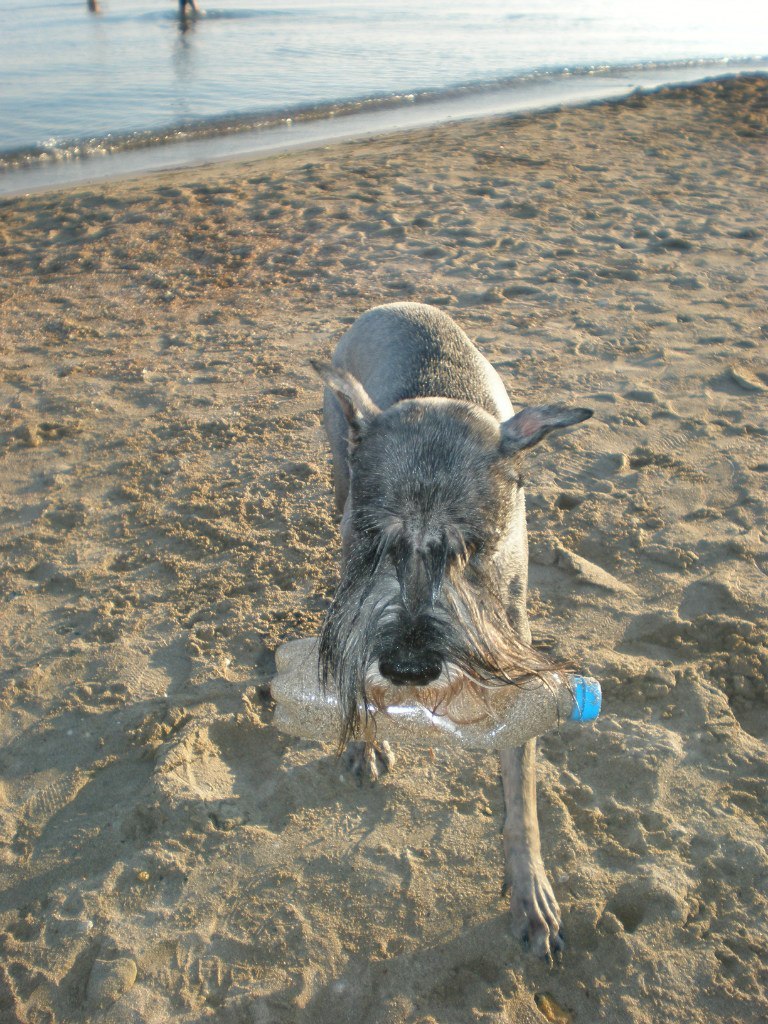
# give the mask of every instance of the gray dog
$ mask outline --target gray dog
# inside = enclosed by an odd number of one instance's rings
[[[532,645],[526,609],[528,554],[520,453],[540,441],[549,432],[588,419],[591,410],[553,405],[529,407],[515,414],[500,377],[458,326],[440,309],[414,303],[397,303],[373,308],[360,317],[340,340],[329,368],[316,367],[325,379],[325,426],[332,449],[336,503],[342,518],[342,576],[320,636],[320,666],[324,685],[336,685],[344,717],[342,744],[360,734],[364,692],[375,691],[381,705],[402,696],[404,686],[431,691],[449,715],[452,683],[460,677],[478,686],[509,685],[553,667]],[[500,754],[506,813],[504,829],[505,875],[515,932],[538,954],[549,959],[563,948],[559,909],[541,859],[536,806],[535,740]],[[393,761],[387,746],[349,742],[350,766],[374,776]]]

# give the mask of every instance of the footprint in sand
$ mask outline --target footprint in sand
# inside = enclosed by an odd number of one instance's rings
[[[212,825],[217,829],[226,831],[246,823],[260,825],[276,833],[284,829],[290,808],[276,795],[281,781],[274,768],[280,760],[279,739],[272,730],[262,730],[249,721],[231,716],[192,719],[157,751],[153,782],[172,809],[188,815],[198,827]]]

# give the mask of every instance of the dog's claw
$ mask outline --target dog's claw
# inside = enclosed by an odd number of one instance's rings
[[[546,961],[550,966],[560,958],[565,948],[565,940],[560,924],[560,910],[546,876],[542,871],[541,876],[533,875],[528,893],[517,895],[515,885],[505,881],[506,890],[511,891],[510,907],[512,926],[526,950]]]
[[[565,940],[563,936],[562,930],[560,930],[555,937],[551,940],[550,945],[543,958],[550,968],[560,963],[565,949]]]
[[[343,763],[345,768],[359,784],[376,782],[382,775],[387,773],[394,766],[395,757],[388,742],[374,743],[356,741],[349,744],[343,755]]]

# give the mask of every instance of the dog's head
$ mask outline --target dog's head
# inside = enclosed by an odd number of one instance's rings
[[[506,609],[517,600],[524,602],[527,571],[521,455],[550,432],[588,419],[592,412],[555,405],[526,408],[502,424],[480,407],[467,402],[440,398],[410,398],[380,411],[355,378],[332,369],[324,375],[347,420],[350,497],[346,543],[347,552],[341,582],[321,634],[321,664],[325,683],[333,676],[340,692],[348,736],[356,731],[361,711],[371,702],[381,707],[402,703],[404,696],[449,713],[460,692],[518,680],[551,667],[513,628]]]

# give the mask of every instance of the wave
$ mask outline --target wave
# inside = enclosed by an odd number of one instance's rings
[[[461,117],[508,112],[618,97],[635,89],[647,89],[733,74],[768,73],[768,56],[750,60],[686,61],[613,66],[606,65],[574,68],[557,67],[489,81],[463,83],[445,88],[348,98],[337,102],[240,112],[225,116],[202,118],[145,130],[72,139],[49,138],[34,146],[0,152],[0,193],[12,193],[18,174],[62,165],[97,165],[100,158],[162,150],[167,158],[161,165],[156,158],[143,164],[147,170],[160,166],[178,166],[230,156],[239,136],[248,136],[248,144],[237,155],[268,150],[268,141],[282,129],[314,125],[311,139],[322,141],[325,131],[329,138],[343,136],[340,126],[362,121],[381,131]],[[400,115],[407,111],[419,111],[405,122],[401,116],[390,125],[378,115]],[[173,159],[174,150],[191,154],[181,159]],[[141,167],[140,161],[133,160],[130,167]]]

